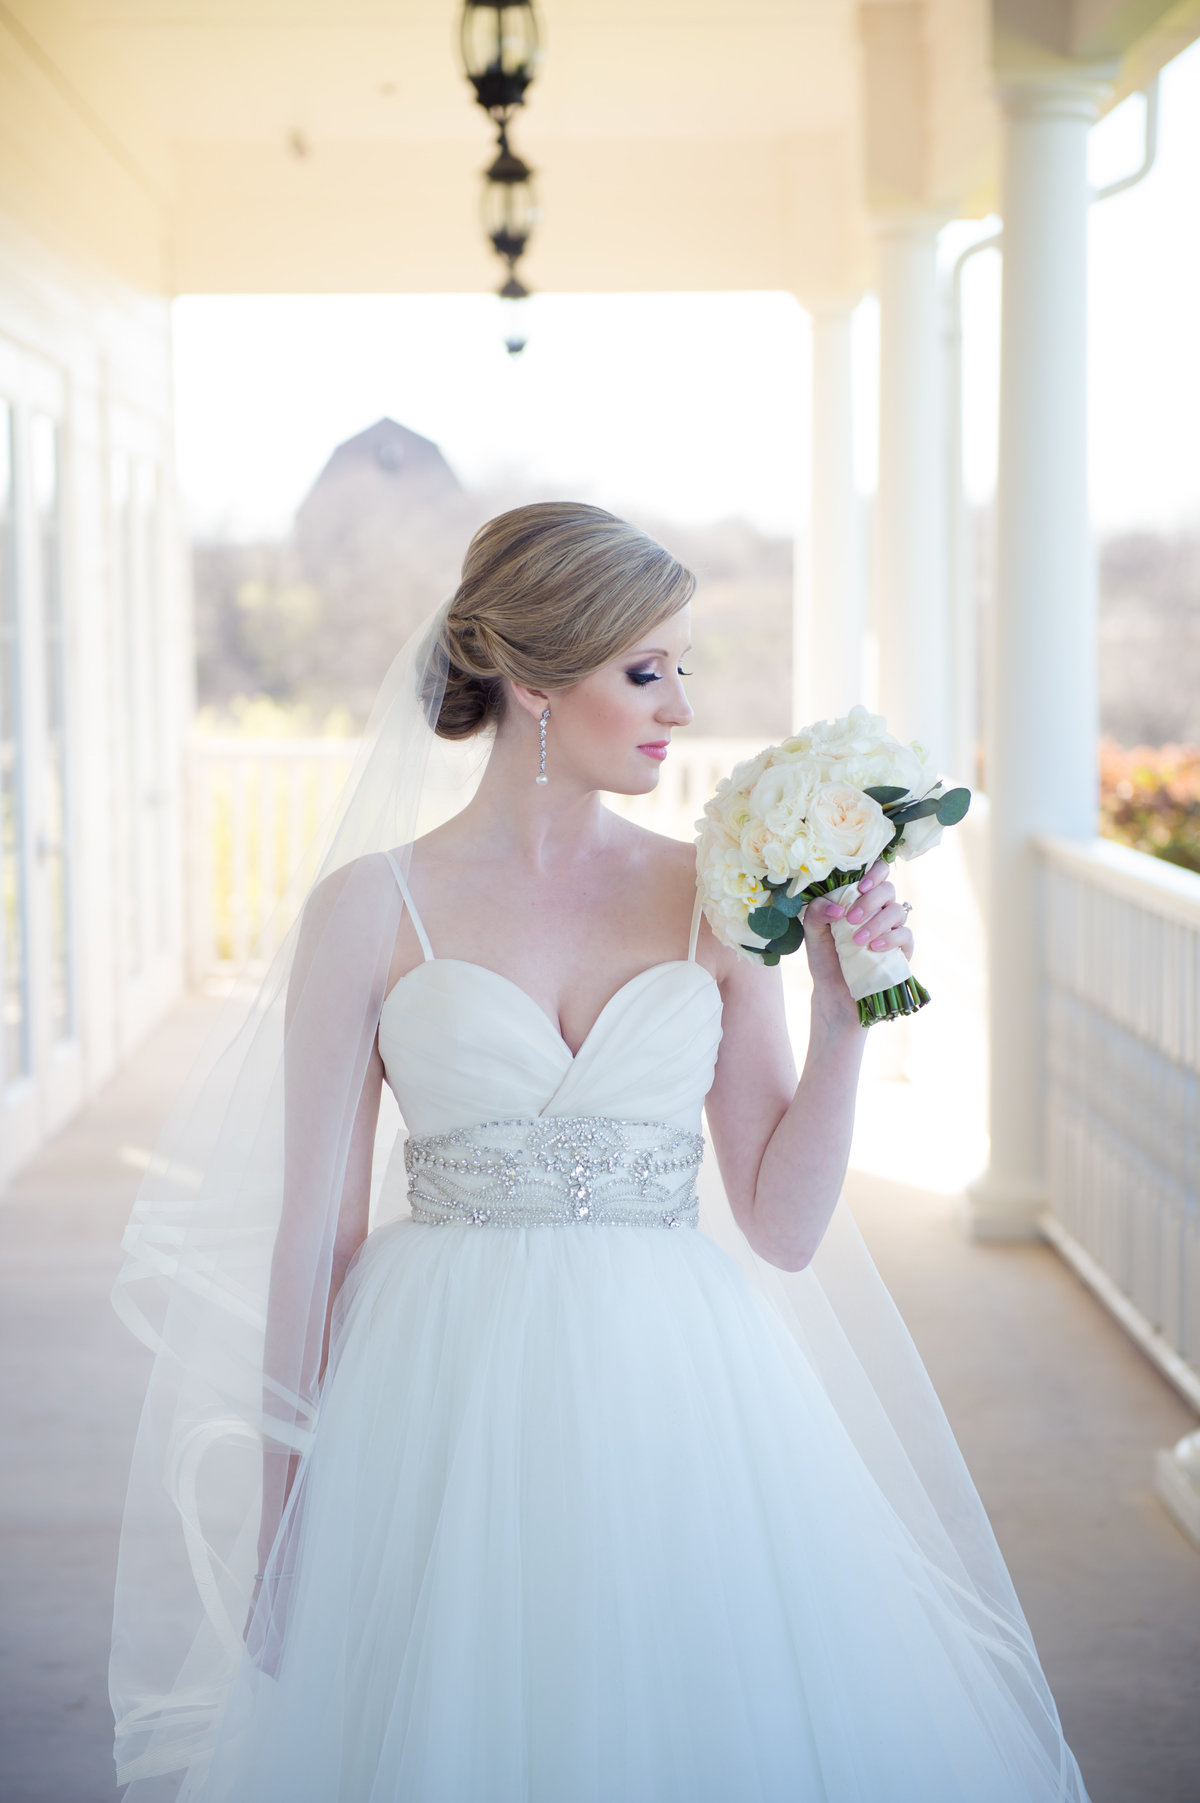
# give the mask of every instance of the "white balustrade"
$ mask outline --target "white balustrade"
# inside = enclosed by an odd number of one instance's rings
[[[253,959],[267,961],[288,921],[280,916],[279,903],[351,768],[359,743],[351,739],[260,739],[213,736],[194,740],[189,752],[188,809],[189,974],[193,983],[241,970]]]
[[[1045,1142],[1049,1204],[1045,1231],[1184,1394],[1200,1408],[1200,876],[1109,842],[1038,841],[1042,868],[1043,971],[1045,1070]]]

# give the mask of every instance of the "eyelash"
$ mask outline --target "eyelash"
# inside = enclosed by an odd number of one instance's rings
[[[651,671],[628,671],[627,675],[630,681],[640,687],[662,679],[657,674]],[[693,674],[685,670],[680,666],[677,670],[678,675],[684,678],[689,678]]]

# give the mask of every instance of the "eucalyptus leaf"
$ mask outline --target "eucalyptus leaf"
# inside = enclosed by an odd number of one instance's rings
[[[880,806],[885,808],[904,799],[910,793],[906,788],[892,785],[877,785],[866,788],[863,793],[877,802]]]
[[[803,942],[804,932],[802,921],[797,917],[793,917],[788,923],[786,931],[781,935],[773,939],[769,948],[771,951],[786,955],[796,951]]]
[[[948,792],[941,798],[936,811],[939,823],[944,826],[951,826],[961,821],[968,811],[971,799],[971,792],[966,787],[959,787]]]
[[[773,909],[789,917],[793,917],[799,915],[807,904],[806,897],[801,893],[791,897],[777,894],[772,905]]]
[[[896,824],[904,824],[938,814],[946,798],[930,797],[897,811],[889,817]]]
[[[769,966],[774,966],[778,964],[780,960],[780,954],[772,950],[765,950],[761,955],[763,964]]]
[[[769,941],[781,935],[787,928],[789,916],[774,904],[754,909],[747,917],[747,924],[750,930],[760,937]]]

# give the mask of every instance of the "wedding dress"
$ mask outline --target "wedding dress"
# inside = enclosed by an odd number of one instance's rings
[[[575,1055],[534,1000],[491,968],[437,955],[395,868],[424,958],[385,995],[378,1023],[378,1048],[409,1134],[389,1166],[384,1213],[407,1210],[365,1238],[339,1295],[313,1442],[300,1470],[291,1528],[267,1578],[287,1600],[277,1659],[243,1657],[207,1769],[198,1764],[180,1794],[209,1803],[1028,1803],[1085,1796],[1059,1731],[1030,1731],[1028,1651],[921,1543],[875,1478],[813,1364],[759,1288],[697,1221],[702,1109],[721,1042],[721,992],[695,956],[698,910],[686,955],[642,970],[613,995]]]

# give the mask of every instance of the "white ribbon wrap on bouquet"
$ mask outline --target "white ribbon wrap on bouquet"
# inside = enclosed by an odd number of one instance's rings
[[[861,922],[855,923],[844,917],[829,923],[845,980],[852,998],[859,1001],[907,981],[912,973],[906,957],[897,947],[875,952],[866,944],[856,944],[854,934],[861,930]],[[849,909],[858,893],[857,883],[852,882],[832,891],[825,897]]]

